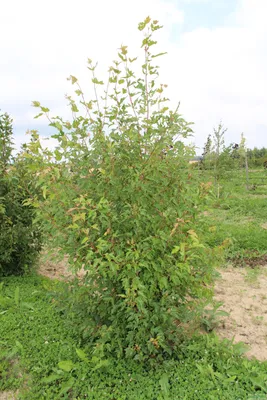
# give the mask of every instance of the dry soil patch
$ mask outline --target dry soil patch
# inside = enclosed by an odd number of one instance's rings
[[[16,399],[15,394],[15,392],[9,391],[3,391],[5,392],[0,392],[0,400],[14,400]]]
[[[267,266],[260,267],[260,272],[255,276],[249,269],[235,268],[231,267],[220,271],[221,275],[221,279],[216,282],[215,293],[216,300],[225,303],[221,308],[231,314],[224,318],[220,326],[217,330],[217,334],[221,337],[230,339],[234,338],[234,343],[242,341],[251,348],[246,354],[250,358],[254,357],[260,360],[267,360]]]

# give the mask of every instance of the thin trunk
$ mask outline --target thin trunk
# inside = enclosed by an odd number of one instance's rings
[[[249,173],[248,164],[247,151],[245,154],[245,161],[246,177],[246,189],[249,190]]]

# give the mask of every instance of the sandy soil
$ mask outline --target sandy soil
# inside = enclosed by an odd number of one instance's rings
[[[219,336],[230,339],[234,338],[235,343],[241,341],[250,346],[250,350],[245,354],[250,358],[254,357],[262,361],[267,359],[267,266],[263,266],[256,270],[230,267],[220,271],[222,277],[216,282],[215,293],[216,300],[225,303],[221,308],[226,311],[231,315],[222,319],[222,322],[216,331]]]
[[[48,256],[45,252],[43,253],[42,253],[40,258],[38,272],[42,275],[47,277],[51,279],[67,280],[72,277],[74,276],[74,274],[69,270],[68,261],[67,255],[63,260],[59,261],[53,259],[53,256]],[[75,276],[79,277],[81,277],[85,275],[85,271],[81,270],[76,274],[75,275]]]
[[[15,397],[15,393],[11,391],[3,391],[5,392],[0,392],[0,400],[13,400],[17,397]]]

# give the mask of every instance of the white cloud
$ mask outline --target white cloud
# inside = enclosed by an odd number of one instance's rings
[[[238,141],[242,130],[247,137],[249,146],[267,145],[267,139],[258,136],[267,131],[267,74],[267,31],[265,19],[267,12],[267,0],[239,0],[236,12],[229,17],[228,24],[214,29],[197,29],[176,37],[172,35],[174,27],[181,27],[186,16],[182,11],[182,1],[178,9],[175,1],[153,0],[137,0],[133,3],[122,0],[77,0],[73,2],[69,0],[47,0],[43,3],[32,0],[8,0],[1,5],[0,44],[0,109],[13,113],[16,126],[41,128],[46,121],[33,121],[34,110],[30,108],[31,100],[38,100],[51,107],[55,114],[65,112],[64,94],[72,90],[65,78],[71,74],[81,77],[85,90],[90,79],[86,69],[86,59],[89,57],[99,61],[100,73],[105,72],[113,59],[120,44],[129,44],[134,55],[138,50],[140,39],[136,29],[137,23],[148,15],[159,20],[164,26],[159,44],[160,50],[167,50],[168,54],[162,62],[162,81],[169,83],[169,93],[174,102],[181,100],[181,111],[187,119],[195,121],[196,141],[200,146],[214,126],[221,118],[229,129],[229,140]],[[190,2],[207,0],[185,0]]]
[[[266,52],[267,46],[267,27],[263,15],[267,15],[267,2],[263,0],[244,0],[239,3],[237,11],[232,17],[232,24],[214,29],[198,29],[182,35],[179,45],[173,42],[170,59],[165,69],[176,83],[170,88],[171,98],[178,97],[182,102],[182,109],[188,118],[192,118],[196,123],[195,129],[197,134],[196,143],[202,145],[204,136],[211,132],[212,126],[218,123],[221,118],[229,128],[227,136],[229,141],[239,141],[241,131],[243,131],[248,141],[248,146],[267,145],[267,116],[266,112],[267,102],[267,56]],[[265,129],[265,136],[262,135]]]

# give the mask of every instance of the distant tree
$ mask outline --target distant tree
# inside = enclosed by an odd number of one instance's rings
[[[31,171],[27,172],[27,165],[22,162],[19,163],[17,157],[12,157],[13,143],[12,135],[13,133],[11,117],[6,113],[0,115],[0,228],[0,276],[15,275],[20,275],[31,269],[34,265],[41,247],[41,232],[39,227],[34,224],[35,216],[35,208],[31,205],[25,205],[25,202],[31,194],[29,190],[31,185],[32,177]]]
[[[228,128],[224,128],[224,127],[221,121],[216,129],[214,127],[213,134],[213,160],[214,174],[215,184],[217,187],[217,196],[220,197],[220,181],[222,177],[225,168],[224,167],[223,159],[226,159],[222,155],[227,153],[224,153],[225,149],[225,143],[224,136]]]
[[[250,162],[250,166],[259,167],[260,167],[264,166],[264,162],[267,161],[267,148],[263,147],[262,148],[258,148],[254,147],[253,149],[248,149],[247,151],[247,155],[248,159]]]
[[[215,127],[213,131],[213,137],[214,149],[216,156],[217,160],[223,151],[225,148],[225,143],[224,136],[227,130],[227,128],[224,128],[224,127],[221,121],[216,129]]]
[[[10,116],[6,113],[2,114],[0,114],[0,170],[1,174],[2,174],[6,172],[7,168],[11,161],[12,152],[13,148],[13,141],[12,137],[13,133],[12,122],[13,122]]]
[[[211,135],[209,134],[206,142],[203,149],[202,158],[201,162],[202,168],[207,169],[209,169],[211,166],[212,145],[212,142]]]
[[[241,161],[242,161],[246,171],[246,186],[248,190],[249,188],[249,176],[248,161],[246,145],[246,140],[243,133],[241,135],[241,139],[238,151],[240,156]]]

